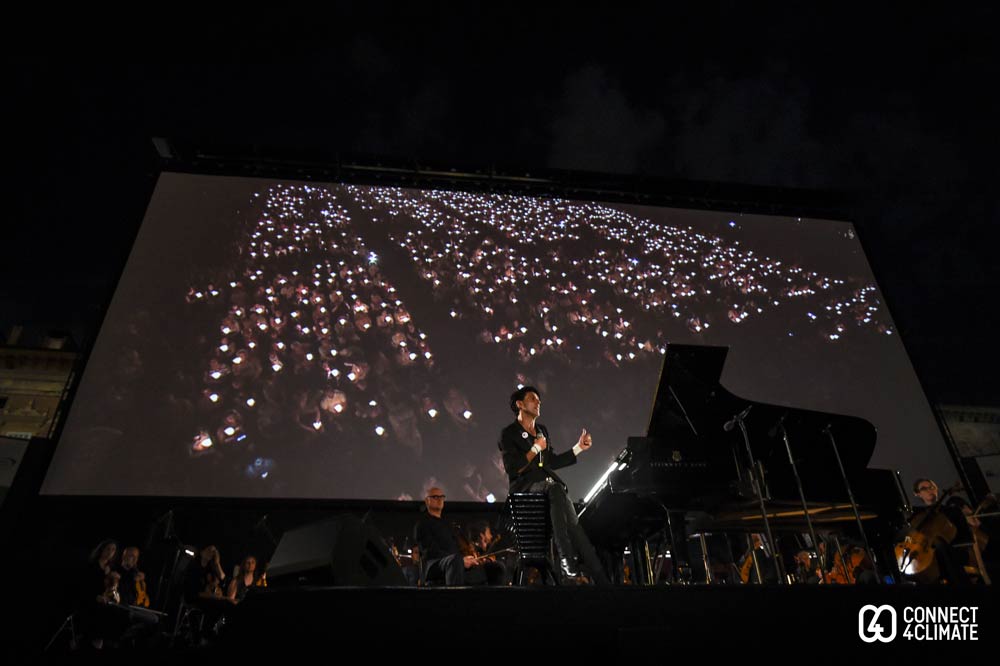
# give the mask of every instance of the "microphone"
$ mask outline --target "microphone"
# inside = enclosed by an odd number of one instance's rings
[[[732,431],[736,424],[744,419],[748,414],[751,410],[753,405],[749,405],[741,412],[725,423],[723,427],[724,431],[728,432]]]
[[[537,431],[538,435],[543,437],[546,439],[546,443],[548,446],[548,439],[545,430],[544,426],[538,424]],[[539,467],[543,467],[543,462],[542,457],[546,449],[542,449],[539,453],[537,457]]]

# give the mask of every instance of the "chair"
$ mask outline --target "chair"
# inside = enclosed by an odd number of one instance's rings
[[[429,565],[428,561],[422,558],[419,563],[419,573],[418,586],[422,587],[445,586],[445,578],[443,572],[440,571],[440,566],[438,570],[441,575],[428,578],[428,573]]]
[[[538,570],[545,584],[558,584],[553,565],[552,544],[552,529],[548,495],[544,493],[511,493],[507,499],[509,527],[514,534],[515,542],[519,554],[518,569],[515,579],[518,585],[524,585],[527,569],[533,567]]]

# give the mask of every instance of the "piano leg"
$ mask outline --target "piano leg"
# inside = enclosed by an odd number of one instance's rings
[[[687,548],[687,538],[685,526],[685,516],[684,512],[670,511],[667,515],[667,529],[670,545],[672,564],[672,575],[674,583],[682,582],[680,574],[681,570],[687,571],[690,569]]]
[[[633,584],[647,586],[653,584],[652,573],[652,568],[650,560],[648,542],[644,540],[635,540],[630,543],[630,557],[632,564]]]
[[[710,584],[713,582],[712,577],[707,542],[704,533],[698,533],[699,543],[701,548],[702,560],[705,576],[705,583]]]

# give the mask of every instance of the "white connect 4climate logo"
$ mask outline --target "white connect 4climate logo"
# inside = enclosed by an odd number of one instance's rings
[[[858,628],[859,636],[865,643],[872,643],[877,641],[888,643],[895,639],[897,631],[897,615],[895,609],[889,605],[876,606],[868,604],[862,607],[859,612],[858,621]],[[886,632],[882,617],[886,611],[889,615],[889,631]]]

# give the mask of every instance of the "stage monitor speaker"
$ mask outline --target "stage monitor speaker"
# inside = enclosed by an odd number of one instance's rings
[[[270,583],[277,586],[301,585],[338,586],[406,586],[406,579],[381,536],[375,528],[352,515],[342,515],[333,519],[307,525],[287,531],[283,534],[268,567],[267,576]]]

